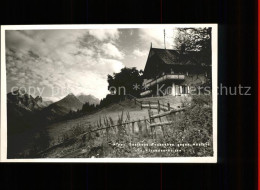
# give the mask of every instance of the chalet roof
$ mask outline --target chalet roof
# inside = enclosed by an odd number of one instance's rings
[[[186,51],[182,52],[178,50],[166,49],[152,48],[151,46],[150,50],[146,63],[144,70],[144,74],[143,74],[146,79],[152,78],[162,72],[166,72],[170,70],[168,69],[173,69],[173,71],[180,72],[180,70],[185,69],[190,69],[194,67],[196,71],[204,68],[208,68],[209,65],[205,58],[207,58],[206,56],[201,53],[203,52],[195,51]]]
[[[179,52],[181,51],[175,50],[165,49],[151,48],[151,52],[152,50],[164,63],[174,65],[197,65],[198,63],[198,61],[193,57],[199,57],[197,52],[190,52],[186,51],[183,53]]]

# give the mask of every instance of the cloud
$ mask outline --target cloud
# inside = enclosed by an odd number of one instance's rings
[[[6,31],[6,42],[7,46],[6,50],[7,70],[7,86],[10,91],[11,86],[16,86],[29,88],[31,86],[44,88],[43,97],[54,97],[52,99],[59,99],[71,92],[75,94],[83,93],[92,94],[98,98],[102,98],[108,93],[107,88],[107,74],[111,74],[114,72],[119,72],[125,65],[120,61],[125,55],[117,48],[114,40],[119,39],[119,32],[116,30],[110,30],[106,31],[102,30],[38,30],[30,31]],[[60,91],[52,96],[53,89]],[[88,42],[82,45],[82,39]],[[105,44],[99,40],[107,40]],[[89,39],[91,39],[91,43],[89,43]]]
[[[124,57],[124,53],[120,51],[119,51],[117,47],[111,43],[107,43],[103,44],[101,48],[105,55],[108,55],[110,57],[121,59],[125,58]]]
[[[29,56],[30,56],[35,59],[38,59],[39,57],[37,54],[32,51],[28,51]]]
[[[164,29],[161,29],[146,28],[142,29],[139,29],[139,35],[140,39],[146,42],[148,42],[152,43],[152,46],[158,48],[164,48]],[[176,34],[176,30],[172,29],[165,29],[165,38],[166,48],[168,49],[172,49],[174,46],[174,37]]]
[[[93,36],[99,40],[102,41],[109,39],[115,40],[119,38],[119,31],[116,29],[91,29],[93,30],[89,30],[89,34],[92,36]]]
[[[143,51],[138,50],[140,49],[136,49],[133,51],[133,55],[137,56],[138,57],[147,56],[148,53]]]
[[[128,67],[135,66],[143,68],[149,51],[149,45],[152,41],[153,47],[164,48],[163,33],[163,29],[134,29],[128,30],[106,29],[92,29],[90,30],[40,30],[6,31],[6,49],[7,87],[10,91],[11,87],[16,85],[28,87],[32,86],[44,88],[44,92],[43,97],[52,97],[53,88],[59,89],[60,92],[53,99],[61,98],[71,92],[75,94],[83,93],[88,94],[92,94],[99,98],[103,98],[108,93],[107,86],[107,75],[115,72],[119,72],[126,64]],[[166,42],[167,48],[172,48],[174,33],[174,29],[166,29]]]
[[[100,60],[101,66],[104,66],[103,69],[107,70],[107,69],[114,72],[119,72],[124,66],[125,65],[121,62],[117,60],[111,59],[107,59],[101,58]],[[110,71],[109,73],[111,73]]]

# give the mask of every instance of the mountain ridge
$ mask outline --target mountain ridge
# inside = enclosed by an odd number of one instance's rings
[[[86,95],[87,94],[80,94],[76,96],[84,105],[87,101],[90,105],[91,104],[98,105],[100,102],[100,100],[94,96],[90,94]]]
[[[58,120],[72,111],[75,112],[82,109],[83,105],[87,102],[90,104],[98,105],[100,101],[95,96],[91,95],[79,94],[81,95],[75,96],[72,92],[63,98],[55,102],[49,101],[44,101],[42,96],[37,96],[34,98],[30,95],[20,90],[18,90],[11,93],[11,92],[7,94],[8,110],[16,118],[22,118],[26,115],[28,115],[28,118],[33,117],[41,118],[41,120],[54,121]],[[28,113],[31,112],[31,114]]]
[[[25,91],[18,89],[18,90],[11,92],[10,91],[7,95],[7,102],[10,103],[14,104],[18,106],[28,110],[31,111],[35,111],[40,110],[45,107],[46,107],[52,103],[53,102],[47,101],[43,101],[42,97],[40,96],[38,96],[34,98],[33,97],[32,95],[26,93]]]

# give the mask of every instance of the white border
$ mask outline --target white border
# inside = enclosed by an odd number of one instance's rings
[[[1,26],[1,118],[1,126],[0,151],[0,162],[65,162],[72,163],[76,162],[93,163],[217,163],[217,108],[218,104],[217,99],[217,77],[218,69],[217,71],[218,39],[218,25],[216,24],[137,24],[111,24],[107,25],[105,24],[99,25],[19,25]],[[5,43],[5,30],[37,30],[68,29],[112,29],[117,28],[121,29],[126,28],[164,28],[164,29],[176,27],[182,28],[187,27],[212,27],[212,83],[213,105],[213,149],[214,153],[213,157],[189,157],[145,158],[58,158],[24,159],[7,159],[7,116],[6,83],[6,76]]]

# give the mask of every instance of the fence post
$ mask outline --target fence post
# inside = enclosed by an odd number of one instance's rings
[[[149,117],[150,123],[151,125],[154,121],[154,119],[150,117],[153,115],[153,114],[150,108],[148,111],[149,113]],[[155,127],[150,127],[151,129],[152,139],[154,139],[154,134],[155,136],[154,132],[155,134]],[[150,103],[150,102],[149,101],[149,103]]]
[[[148,113],[150,125],[151,125],[151,114],[149,109],[148,112]],[[150,127],[150,130],[152,136],[152,127]]]
[[[158,114],[160,111],[160,103],[158,99]]]
[[[132,133],[134,134],[135,133],[134,128],[134,126],[135,122],[132,122]]]
[[[138,133],[141,134],[142,137],[143,132],[141,123],[140,118],[138,122],[137,120],[138,129]]]
[[[110,127],[109,125],[106,129],[107,141],[108,143],[109,139],[109,127]]]
[[[152,113],[151,109],[149,109],[148,112],[150,123],[152,122],[152,117],[151,119]]]
[[[141,103],[141,111],[142,109],[142,101]]]
[[[151,102],[149,100],[149,109],[151,109]]]
[[[168,111],[170,111],[170,103],[168,101],[167,105],[168,107]]]
[[[149,134],[148,129],[146,118],[146,117],[144,117],[145,128],[145,132],[148,137],[148,132]]]

